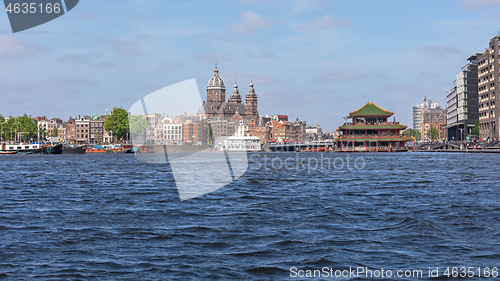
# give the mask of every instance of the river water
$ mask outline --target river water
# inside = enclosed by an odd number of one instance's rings
[[[391,270],[394,276],[398,270],[423,270],[423,277],[407,279],[428,280],[428,269],[438,269],[439,276],[443,278],[447,267],[473,267],[477,275],[485,267],[500,267],[500,155],[492,154],[430,153],[362,153],[358,154],[318,153],[265,153],[252,155],[248,171],[231,184],[196,198],[180,201],[170,166],[163,164],[148,164],[137,161],[133,154],[97,155],[0,155],[0,279],[41,280],[95,279],[100,280],[217,279],[293,279],[295,275],[325,268],[340,272],[358,267],[370,270]],[[376,279],[360,275],[333,279],[357,280]],[[326,159],[338,160],[336,167],[326,165]],[[348,167],[346,157],[354,159]]]

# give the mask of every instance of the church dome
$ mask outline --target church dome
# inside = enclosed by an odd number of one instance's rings
[[[222,78],[220,78],[218,69],[217,68],[217,64],[216,64],[213,77],[209,80],[207,87],[207,89],[224,89],[225,87],[224,82]]]

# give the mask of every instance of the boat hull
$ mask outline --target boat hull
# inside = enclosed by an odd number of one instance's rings
[[[85,154],[86,152],[86,148],[84,146],[81,146],[77,147],[63,147],[62,150],[62,154]]]

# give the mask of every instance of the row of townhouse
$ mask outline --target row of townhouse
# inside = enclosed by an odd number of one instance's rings
[[[302,141],[313,140],[316,134],[308,134],[306,129],[309,128],[306,121],[298,121],[290,122],[287,115],[268,115],[257,120],[249,120],[242,117],[237,112],[231,117],[220,117],[216,116],[208,117],[199,115],[195,116],[186,116],[170,117],[157,113],[151,113],[146,115],[148,125],[142,137],[141,141],[148,144],[164,144],[169,145],[192,144],[208,144],[220,137],[229,136],[254,136],[260,138],[261,143],[272,142],[297,141]],[[321,137],[321,127],[317,124],[315,128],[319,128]]]
[[[57,138],[62,141],[68,141],[78,143],[109,143],[113,142],[112,136],[104,129],[104,125],[107,115],[97,115],[89,116],[85,115],[77,118],[70,117],[67,122],[63,122],[60,118],[55,118],[49,119],[44,116],[35,118],[38,128],[44,128],[47,133],[47,136],[52,136],[56,130],[57,134]]]

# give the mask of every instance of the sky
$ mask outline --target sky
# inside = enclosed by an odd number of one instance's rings
[[[324,131],[333,131],[345,121],[344,117],[371,101],[394,113],[397,121],[412,127],[412,106],[421,103],[425,96],[446,107],[446,91],[452,88],[455,77],[470,55],[483,51],[500,30],[500,0],[384,1],[265,0],[177,1],[155,0],[80,0],[79,4],[67,14],[45,24],[13,34],[6,13],[0,13],[0,113],[4,116],[20,116],[25,113],[32,116],[58,117],[66,121],[70,116],[103,114],[115,107],[129,108],[142,97],[169,85],[195,78],[202,99],[206,99],[206,84],[213,74],[215,62],[226,85],[226,99],[230,96],[236,78],[242,97],[246,95],[252,77],[258,101],[259,114],[287,114],[290,120],[306,120],[309,125],[320,124]]]

